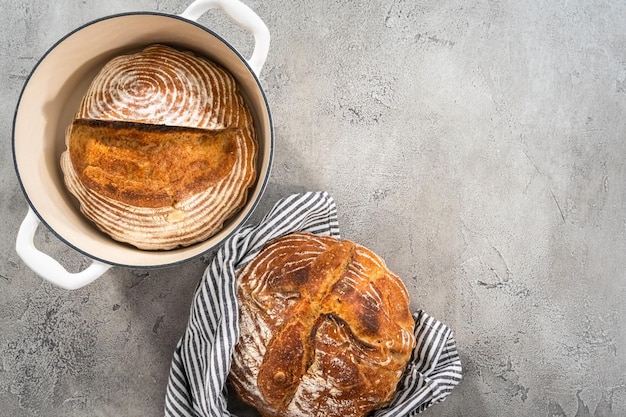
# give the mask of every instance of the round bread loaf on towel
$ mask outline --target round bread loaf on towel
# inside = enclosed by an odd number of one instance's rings
[[[368,249],[349,241],[305,233],[297,233],[285,236],[267,245],[238,275],[238,292],[240,324],[240,338],[236,346],[229,378],[240,399],[256,408],[263,417],[293,417],[297,416],[342,417],[362,416],[385,405],[391,400],[414,347],[414,322],[409,309],[409,297],[403,282],[387,268],[383,261]]]
[[[256,178],[256,159],[257,145],[252,116],[233,76],[221,67],[202,57],[164,45],[151,45],[137,53],[118,56],[107,63],[92,82],[66,134],[66,151],[60,156],[66,187],[79,201],[81,211],[103,231],[115,239],[143,249],[156,250],[187,246],[207,239],[221,229],[225,221],[245,204],[248,190]]]

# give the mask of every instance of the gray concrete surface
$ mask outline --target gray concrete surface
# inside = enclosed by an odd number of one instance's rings
[[[538,1],[475,0],[373,1],[369,2],[249,0],[248,4],[265,20],[272,34],[272,45],[262,79],[273,113],[277,143],[275,163],[269,187],[255,216],[256,220],[280,197],[303,190],[328,190],[338,203],[342,235],[374,249],[407,282],[414,308],[421,308],[454,328],[465,371],[464,380],[445,402],[423,413],[427,416],[497,416],[626,417],[626,116],[626,3],[622,1]],[[178,14],[189,4],[183,0],[39,1],[1,0],[0,33],[1,69],[0,236],[0,416],[161,416],[171,353],[186,322],[190,297],[210,255],[177,267],[154,271],[133,271],[117,267],[89,286],[71,293],[51,286],[27,269],[14,252],[16,231],[28,208],[14,173],[11,151],[11,127],[14,108],[26,76],[48,48],[65,33],[90,20],[128,10],[155,10]],[[89,262],[57,240],[48,230],[39,230],[38,245],[77,271]],[[217,12],[200,19],[247,54],[252,41]]]

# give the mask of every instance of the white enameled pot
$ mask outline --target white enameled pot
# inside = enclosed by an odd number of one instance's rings
[[[197,257],[218,246],[247,220],[259,201],[267,184],[273,156],[274,140],[271,116],[267,100],[259,80],[259,75],[267,57],[270,39],[269,31],[259,16],[238,0],[196,0],[180,15],[151,12],[134,12],[108,16],[88,23],[66,35],[47,51],[32,71],[25,84],[18,102],[13,125],[13,153],[16,173],[30,208],[19,229],[16,241],[17,253],[28,267],[38,275],[60,287],[68,289],[80,288],[101,276],[112,266],[145,269],[175,265]],[[246,205],[226,223],[221,231],[207,240],[191,246],[167,251],[145,251],[115,241],[101,232],[80,213],[78,204],[65,187],[59,161],[65,146],[65,131],[93,77],[106,62],[117,55],[142,48],[153,43],[161,43],[193,51],[210,59],[227,69],[238,81],[253,114],[259,145],[256,181],[250,191]],[[246,59],[230,44],[209,29],[197,23],[197,19],[207,11],[215,8],[223,10],[231,19],[254,36],[254,48],[250,58]],[[81,272],[70,273],[56,260],[36,248],[34,244],[35,231],[43,222],[60,240],[91,259],[92,263]]]

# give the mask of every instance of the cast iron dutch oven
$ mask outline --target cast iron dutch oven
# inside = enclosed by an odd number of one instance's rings
[[[268,181],[274,146],[273,127],[268,103],[258,77],[268,55],[270,38],[267,27],[257,14],[238,0],[196,0],[180,15],[151,12],[136,12],[112,15],[88,23],[66,35],[45,53],[27,79],[18,102],[13,125],[13,157],[18,178],[29,205],[29,210],[19,230],[16,242],[17,253],[29,268],[43,278],[63,288],[74,289],[84,286],[101,276],[112,266],[145,269],[175,265],[199,256],[219,245],[248,219],[261,197]],[[65,146],[64,139],[65,131],[93,77],[106,62],[117,55],[142,48],[153,43],[161,43],[193,51],[210,59],[227,69],[238,81],[253,114],[259,145],[257,167],[258,177],[250,192],[246,205],[226,223],[221,231],[206,241],[187,247],[166,251],[144,251],[116,241],[97,230],[80,212],[77,203],[65,188],[59,161]],[[211,8],[221,8],[232,20],[254,36],[255,44],[250,59],[245,59],[234,47],[212,31],[196,22],[201,15]],[[60,240],[91,259],[92,263],[79,273],[69,273],[59,262],[36,248],[33,242],[36,230],[42,221]]]

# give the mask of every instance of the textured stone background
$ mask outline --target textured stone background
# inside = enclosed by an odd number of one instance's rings
[[[494,416],[617,417],[626,415],[626,141],[626,2],[593,0],[515,2],[503,0],[292,1],[250,0],[248,4],[265,20],[272,34],[271,52],[261,77],[275,121],[276,157],[269,187],[255,216],[257,220],[279,197],[305,190],[328,190],[338,203],[342,235],[372,248],[404,279],[412,295],[414,308],[422,308],[454,329],[465,371],[464,379],[445,402],[423,413],[428,416]],[[191,294],[211,254],[172,269],[142,271],[113,268],[93,284],[71,293],[45,283],[25,267],[14,251],[16,231],[28,208],[12,167],[11,142],[12,115],[25,78],[47,49],[67,32],[95,18],[132,9],[181,13],[188,3],[180,0],[42,1],[0,0],[1,97],[0,200],[0,365],[0,416],[161,416],[171,353],[186,322]],[[42,228],[38,233],[38,245],[75,271],[89,262]],[[246,55],[251,49],[251,39],[219,13],[210,13],[199,20],[227,38]]]

